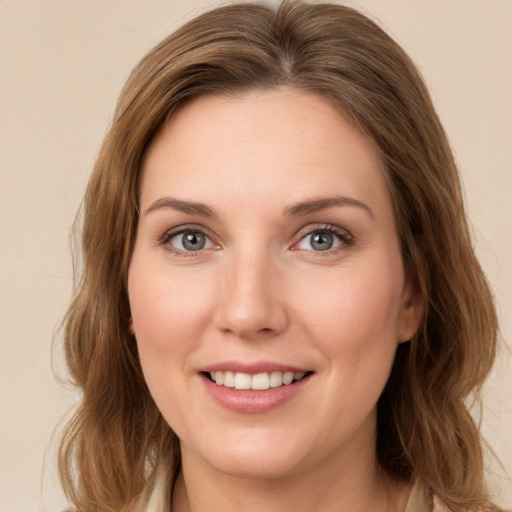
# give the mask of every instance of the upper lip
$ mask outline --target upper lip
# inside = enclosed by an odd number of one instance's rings
[[[213,363],[202,368],[198,371],[201,372],[230,371],[236,373],[244,373],[252,375],[261,373],[282,372],[282,373],[289,372],[297,373],[310,371],[310,369],[281,363],[266,361],[248,362],[234,361],[225,361],[217,363]]]

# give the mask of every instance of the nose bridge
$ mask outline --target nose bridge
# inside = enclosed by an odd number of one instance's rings
[[[263,335],[275,335],[281,332],[286,328],[287,322],[286,308],[281,292],[282,279],[279,266],[269,251],[262,248],[241,247],[233,252],[227,262],[221,287],[221,296],[218,309],[218,325],[222,330],[232,332],[243,338],[251,338]]]

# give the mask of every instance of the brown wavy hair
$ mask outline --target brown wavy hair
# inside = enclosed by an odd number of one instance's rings
[[[497,322],[492,295],[471,243],[456,166],[448,142],[422,78],[405,52],[374,22],[353,9],[339,5],[286,0],[278,7],[249,3],[224,6],[197,17],[152,49],[133,70],[120,96],[110,130],[104,141],[88,185],[79,221],[81,227],[82,267],[65,323],[64,342],[71,379],[82,392],[81,402],[65,431],[60,448],[60,472],[64,489],[79,511],[125,511],[151,487],[157,466],[170,464],[174,478],[181,467],[178,440],[157,409],[145,384],[134,339],[128,331],[130,308],[125,284],[138,222],[138,190],[142,160],[148,145],[180,104],[200,95],[290,86],[325,97],[345,113],[377,147],[393,201],[406,271],[416,284],[424,300],[424,318],[416,336],[399,347],[388,384],[378,403],[377,456],[382,469],[406,482],[418,477],[453,510],[499,510],[490,503],[484,486],[481,437],[467,407],[468,399],[477,395],[494,361],[497,341]]]

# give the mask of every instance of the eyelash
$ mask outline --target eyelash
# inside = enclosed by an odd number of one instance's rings
[[[341,243],[336,247],[322,251],[306,250],[307,252],[312,253],[315,257],[319,257],[337,254],[353,246],[355,242],[353,235],[346,230],[331,224],[325,224],[321,225],[317,225],[312,228],[308,226],[299,232],[299,241],[294,243],[294,247],[308,237],[318,233],[335,235]],[[305,250],[299,248],[293,249],[291,250]]]
[[[212,239],[212,237],[205,228],[192,225],[187,226],[182,226],[178,228],[167,231],[160,237],[157,240],[157,245],[163,246],[175,255],[181,257],[196,257],[203,253],[205,249],[201,249],[196,251],[189,251],[178,249],[170,244],[171,239],[177,236],[187,233],[194,233],[201,234],[207,238],[214,245],[219,246]]]
[[[302,250],[314,254],[315,257],[319,257],[336,254],[345,250],[354,245],[355,241],[354,237],[346,230],[331,224],[323,224],[312,227],[308,226],[298,232],[299,240],[292,245],[291,250],[298,251]],[[196,257],[202,254],[206,249],[200,249],[196,251],[186,251],[178,249],[170,244],[171,239],[177,236],[187,233],[196,233],[204,235],[214,246],[219,246],[213,240],[213,238],[204,227],[191,225],[189,226],[184,226],[166,231],[162,236],[157,239],[157,245],[164,246],[175,255],[181,257]],[[319,251],[295,248],[297,245],[309,236],[317,233],[328,234],[334,235],[341,243],[335,248]]]

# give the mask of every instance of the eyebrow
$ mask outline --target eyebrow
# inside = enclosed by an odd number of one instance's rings
[[[375,219],[375,215],[368,205],[361,201],[353,198],[341,196],[333,196],[329,197],[314,199],[308,201],[300,202],[288,207],[284,211],[284,216],[303,216],[323,210],[335,207],[344,206],[358,207],[367,212],[372,219]]]
[[[323,210],[335,207],[344,206],[350,206],[360,208],[367,212],[372,219],[375,219],[374,214],[368,205],[361,201],[356,199],[342,196],[332,196],[330,197],[320,198],[299,202],[284,209],[284,216],[303,216]],[[170,197],[164,197],[156,200],[148,207],[144,213],[146,215],[154,211],[164,208],[171,208],[185,213],[190,214],[213,218],[219,218],[218,214],[210,207],[202,203],[185,201]]]
[[[218,216],[213,209],[201,203],[180,200],[170,197],[164,197],[159,199],[158,199],[151,204],[144,213],[146,215],[154,211],[164,208],[170,208],[189,214],[193,214],[206,217],[218,218]]]

